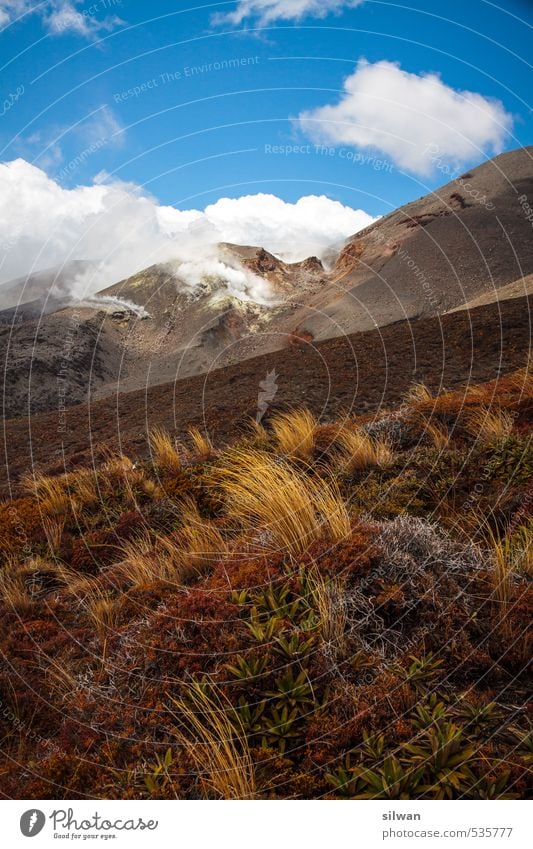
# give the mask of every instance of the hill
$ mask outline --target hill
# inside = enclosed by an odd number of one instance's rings
[[[35,305],[18,306],[15,326],[0,330],[0,357],[11,384],[3,407],[7,417],[58,407],[57,376],[61,339],[75,328],[76,343],[80,351],[64,401],[68,405],[80,403],[88,386],[92,400],[186,378],[304,343],[312,343],[390,325],[406,319],[420,319],[496,300],[520,291],[521,281],[533,273],[533,244],[531,227],[519,198],[533,195],[532,147],[499,155],[430,194],[391,213],[349,240],[327,269],[314,257],[290,265],[259,247],[220,245],[216,257],[196,257],[191,269],[182,263],[154,266],[103,290],[91,299],[35,318]]]
[[[2,654],[9,659],[0,670],[3,793],[10,798],[241,799],[526,799],[530,790],[531,734],[527,669],[531,655],[531,500],[533,379],[528,366],[493,381],[435,395],[421,384],[412,385],[400,404],[374,418],[345,415],[324,425],[302,407],[272,417],[267,427],[256,424],[230,448],[216,449],[200,431],[191,429],[181,442],[159,428],[151,432],[151,455],[142,461],[112,450],[64,475],[26,475],[21,497],[0,506]]]

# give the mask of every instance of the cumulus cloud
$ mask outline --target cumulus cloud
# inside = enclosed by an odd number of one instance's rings
[[[343,93],[338,103],[303,112],[297,119],[297,124],[315,140],[337,144],[342,143],[361,148],[375,148],[386,154],[400,167],[421,175],[429,175],[434,169],[435,152],[443,160],[457,167],[480,158],[481,152],[490,151],[492,155],[501,152],[512,125],[512,118],[500,101],[469,91],[459,91],[447,86],[436,73],[415,74],[404,71],[397,62],[381,61],[372,64],[363,59],[358,62],[355,72],[345,80]]]
[[[184,266],[183,277],[192,286],[199,284],[203,273],[216,275],[221,272],[216,246],[221,242],[257,244],[286,259],[296,261],[312,253],[319,255],[375,220],[362,210],[354,210],[326,197],[307,196],[292,204],[268,194],[251,195],[235,199],[222,199],[203,210],[180,210],[162,205],[135,185],[109,180],[102,173],[97,184],[67,189],[50,178],[44,171],[22,159],[0,164],[0,281],[5,282],[38,270],[64,265],[72,260],[91,260],[97,268],[78,282],[76,297],[84,297],[157,262],[176,261]],[[244,293],[251,280],[243,278],[238,268],[229,267],[223,275],[230,291]],[[204,272],[198,264],[199,259],[211,262]]]
[[[362,4],[365,0],[239,0],[235,9],[227,14],[220,14],[215,16],[215,23],[228,23],[238,25],[248,18],[256,18],[261,25],[271,23],[278,20],[300,20],[306,17],[324,18],[331,13],[338,13],[347,8],[353,8]]]
[[[38,14],[48,32],[52,35],[75,34],[89,39],[97,35],[101,32],[110,31],[123,22],[117,15],[108,15],[102,18],[96,15],[100,8],[104,10],[121,5],[121,0],[107,0],[101,3],[96,3],[89,9],[80,10],[75,7],[83,5],[83,0],[43,0],[39,2],[32,0],[0,0],[0,26],[3,27],[29,14]]]
[[[334,244],[369,225],[374,219],[363,210],[354,210],[324,196],[303,196],[295,204],[287,203],[272,194],[257,194],[233,199],[223,198],[205,209],[205,217],[223,237],[219,240],[242,244],[260,245],[289,261],[297,261],[313,254],[321,256]]]

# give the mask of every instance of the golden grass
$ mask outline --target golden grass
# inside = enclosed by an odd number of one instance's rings
[[[124,560],[118,566],[121,575],[129,582],[135,586],[147,585],[156,582],[169,582],[175,585],[179,585],[196,575],[205,573],[208,568],[227,554],[227,544],[220,532],[211,521],[202,519],[192,502],[186,502],[181,514],[182,526],[179,531],[169,536],[152,536],[146,533],[123,545]]]
[[[214,457],[216,453],[208,435],[203,433],[196,427],[193,427],[188,429],[188,434],[191,445],[191,449],[189,449],[189,455],[195,462],[206,462]]]
[[[337,433],[336,442],[339,449],[338,458],[342,470],[349,474],[375,467],[385,467],[391,465],[394,461],[394,453],[389,443],[383,440],[373,439],[361,429],[344,427]]]
[[[480,541],[481,549],[490,552],[493,570],[494,595],[500,606],[500,619],[504,621],[506,608],[509,601],[513,577],[520,573],[524,573],[531,568],[532,554],[533,522],[523,525],[513,534],[508,533],[503,536],[499,535],[494,529],[488,518],[480,512],[473,514],[477,520],[477,537]]]
[[[49,477],[38,473],[34,475],[29,474],[24,476],[21,481],[23,487],[35,497],[43,514],[52,517],[61,517],[66,515],[69,510],[71,503],[71,498],[67,490],[64,477]]]
[[[255,419],[251,419],[249,423],[249,427],[253,437],[257,441],[262,445],[268,444],[269,440],[269,436],[268,432],[264,426],[261,422]]]
[[[527,524],[519,527],[512,536],[512,543],[513,559],[516,571],[524,575],[529,578],[533,578],[533,519]]]
[[[89,593],[84,602],[85,611],[101,642],[107,638],[109,631],[116,630],[119,624],[122,605],[122,598],[118,597],[114,597],[110,594],[98,590]]]
[[[507,536],[500,538],[496,535],[487,520],[483,525],[483,543],[489,549],[493,568],[494,597],[498,607],[496,617],[499,628],[506,634],[508,627],[507,614],[514,571],[513,552],[510,538]]]
[[[47,541],[50,552],[53,555],[57,554],[61,545],[62,538],[65,524],[65,517],[61,516],[53,516],[43,515],[42,520],[42,525]]]
[[[271,422],[271,426],[275,445],[281,455],[309,461],[313,458],[315,444],[315,435],[318,423],[312,413],[306,408],[276,415]]]
[[[257,529],[269,532],[277,547],[292,553],[303,553],[313,540],[324,538],[334,541],[344,539],[350,532],[349,514],[335,483],[327,483],[320,479],[312,479],[293,469],[285,462],[262,452],[243,449],[232,449],[225,454],[223,462],[214,473],[214,479],[221,487],[225,495],[228,515],[237,522],[243,530],[253,531]]]
[[[213,793],[221,799],[228,800],[254,799],[256,795],[256,786],[253,761],[245,732],[229,700],[217,689],[210,687],[209,694],[201,684],[193,683],[188,686],[184,699],[173,700],[178,712],[177,718],[179,725],[175,730],[177,741],[187,753],[209,795]]]
[[[179,574],[179,563],[169,550],[157,551],[155,542],[147,531],[146,533],[125,543],[122,549],[124,557],[119,566],[120,574],[134,586],[144,586],[159,581],[173,581]]]
[[[450,433],[447,427],[440,422],[428,420],[424,418],[422,420],[422,425],[424,432],[431,444],[439,451],[444,451],[450,446]]]
[[[100,501],[97,478],[92,470],[82,469],[70,473],[68,476],[68,482],[74,491],[76,500],[81,510],[95,506]]]
[[[149,440],[152,457],[155,466],[165,472],[171,473],[179,470],[182,466],[182,461],[177,446],[170,436],[168,432],[160,428],[153,428],[149,434]]]
[[[79,681],[65,662],[59,662],[49,654],[44,656],[44,661],[46,665],[46,677],[47,683],[51,690],[59,699],[64,700],[71,698],[73,693],[79,688]]]
[[[307,573],[307,584],[315,607],[318,613],[320,622],[320,633],[327,646],[336,654],[344,655],[346,627],[347,621],[345,604],[343,602],[344,596],[343,587],[341,581],[335,578],[327,579],[315,567]]]
[[[512,415],[508,411],[498,408],[491,409],[486,407],[480,407],[479,409],[469,412],[467,418],[465,427],[468,432],[478,441],[482,444],[488,444],[499,441],[504,440],[509,437],[512,431],[514,420]]]
[[[181,546],[180,550],[183,566],[185,572],[193,571],[199,573],[203,573],[215,562],[226,556],[228,551],[226,542],[219,530],[211,521],[202,519],[195,504],[191,501],[185,501],[182,513],[182,526],[177,535]],[[164,544],[164,540],[160,539],[161,544]]]
[[[405,401],[409,404],[417,404],[422,402],[426,403],[434,400],[432,393],[423,382],[416,382],[411,385],[405,395]]]
[[[17,613],[25,613],[32,609],[34,602],[27,586],[24,574],[19,571],[16,562],[8,558],[0,572],[0,596],[5,603]]]
[[[529,401],[533,399],[533,360],[530,359],[527,365],[521,369],[500,379],[503,390],[514,396],[518,395],[518,399],[514,399],[519,402]]]

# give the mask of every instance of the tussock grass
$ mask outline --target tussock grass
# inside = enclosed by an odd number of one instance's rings
[[[203,573],[216,561],[226,556],[228,551],[227,544],[224,538],[216,526],[210,521],[202,519],[195,504],[186,501],[182,513],[182,526],[178,534],[181,547],[181,553],[184,569],[187,573],[191,570],[198,573]]]
[[[512,536],[513,550],[513,558],[515,566],[517,572],[524,575],[529,578],[533,578],[533,520],[527,524],[520,526]]]
[[[278,547],[290,553],[301,553],[315,540],[322,538],[340,540],[350,533],[349,514],[336,485],[320,479],[312,479],[293,469],[284,460],[277,460],[262,452],[235,449],[227,452],[224,461],[214,473],[216,482],[220,485],[226,498],[227,512],[244,530],[253,531],[258,528],[269,533]]]
[[[338,457],[342,470],[349,474],[375,467],[388,467],[394,460],[394,453],[389,443],[384,440],[374,439],[359,428],[349,428],[345,427],[340,430],[336,438],[336,443],[339,449]]]
[[[45,655],[43,658],[46,670],[46,681],[52,692],[62,701],[72,698],[72,694],[76,692],[79,688],[79,682],[75,675],[72,671],[69,664],[59,662],[50,655]]]
[[[440,422],[428,420],[423,417],[421,423],[425,434],[431,445],[439,451],[444,451],[450,446],[450,433],[447,427]]]
[[[114,597],[109,593],[98,590],[91,593],[86,597],[84,604],[85,610],[88,618],[95,630],[100,641],[104,642],[108,635],[109,631],[116,630],[119,624],[122,605],[122,599],[119,597]]]
[[[29,474],[24,476],[21,481],[23,487],[36,498],[42,512],[45,516],[54,517],[64,517],[69,511],[71,504],[71,499],[66,487],[64,477],[49,477],[38,473],[34,475]]]
[[[169,536],[152,536],[146,533],[123,545],[124,560],[118,566],[121,575],[134,586],[147,585],[156,582],[169,582],[175,585],[180,585],[195,575],[202,574],[211,566],[227,554],[227,544],[222,535],[212,522],[202,519],[191,501],[185,504],[182,514],[182,526],[178,532]]]
[[[196,427],[193,427],[188,430],[188,434],[191,445],[191,449],[189,449],[189,455],[191,459],[197,462],[206,462],[213,458],[216,454],[215,450],[208,435],[203,433]]]
[[[16,562],[12,560],[8,560],[0,571],[0,596],[9,608],[20,614],[30,611],[34,605],[34,601],[29,591],[26,583],[24,574],[18,570]]]
[[[123,547],[124,558],[118,567],[121,575],[134,586],[144,586],[159,581],[174,581],[179,575],[179,562],[173,557],[174,553],[167,550],[157,551],[155,543],[150,533],[147,532],[126,543]]]
[[[269,435],[267,430],[263,424],[255,419],[251,419],[249,423],[249,428],[251,433],[253,437],[257,443],[263,446],[267,445],[269,441]]]
[[[124,454],[109,451],[107,454],[107,458],[101,467],[101,472],[111,480],[122,481],[129,471],[130,473],[135,467],[134,462]]]
[[[508,411],[499,408],[493,409],[485,407],[480,407],[479,409],[469,412],[466,423],[466,429],[474,438],[482,444],[489,444],[507,439],[512,432],[514,419]]]
[[[274,442],[277,449],[282,455],[308,461],[313,457],[315,445],[315,436],[318,423],[312,413],[307,408],[279,414],[272,419],[271,424]]]
[[[407,404],[414,405],[424,403],[433,402],[434,398],[431,392],[423,382],[416,382],[411,385],[405,395],[405,401]]]
[[[75,494],[76,501],[78,502],[80,511],[93,507],[99,503],[100,497],[98,489],[98,483],[96,475],[92,470],[81,469],[70,473],[67,478],[69,485]]]
[[[316,567],[309,571],[307,578],[307,584],[310,594],[319,616],[320,624],[320,632],[325,645],[335,654],[344,655],[347,618],[343,587],[341,581],[333,578],[327,580]]]
[[[483,535],[484,543],[490,552],[494,568],[494,581],[495,597],[501,604],[501,618],[505,617],[505,609],[509,601],[511,584],[514,571],[513,554],[511,542],[509,536],[498,537],[488,522],[486,520],[483,525]]]
[[[253,762],[245,732],[230,702],[218,688],[210,685],[208,693],[205,687],[197,683],[188,685],[184,698],[173,702],[178,712],[176,717],[179,723],[175,733],[178,742],[187,753],[208,792],[224,800],[236,800],[253,799],[256,795],[256,785]]]
[[[528,361],[524,367],[510,374],[504,376],[499,379],[498,384],[502,391],[508,393],[515,403],[526,402],[533,399],[533,355],[529,356]]]
[[[149,443],[153,461],[155,466],[165,472],[171,473],[178,471],[182,468],[182,463],[179,451],[175,443],[172,439],[168,432],[161,428],[153,428],[149,434]]]
[[[53,555],[57,554],[61,545],[65,523],[65,517],[61,516],[53,516],[43,515],[42,520],[42,525],[47,541],[50,552]]]

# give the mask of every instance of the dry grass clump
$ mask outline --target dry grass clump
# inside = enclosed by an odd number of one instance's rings
[[[151,535],[148,532],[124,544],[123,549],[124,558],[121,562],[119,567],[122,577],[134,586],[144,586],[159,581],[166,581],[179,582],[181,562],[179,558],[179,550],[176,546],[171,550],[168,543],[164,548],[159,548]]]
[[[123,601],[121,597],[114,597],[110,593],[96,590],[88,594],[84,602],[84,607],[88,618],[102,643],[108,636],[109,631],[116,630],[119,624],[122,605]]]
[[[208,692],[204,685],[194,682],[188,686],[184,698],[174,701],[178,714],[179,727],[175,731],[177,741],[186,752],[202,780],[206,790],[225,800],[253,799],[256,795],[256,786],[253,761],[245,732],[232,705],[219,689],[211,686]]]
[[[264,446],[268,444],[269,440],[269,435],[267,430],[263,424],[255,419],[250,419],[249,424],[249,428],[254,439],[258,443]]]
[[[58,552],[61,545],[65,523],[65,518],[62,516],[53,516],[43,515],[42,521],[42,525],[48,545],[49,550],[52,555],[54,555]]]
[[[434,401],[434,398],[431,392],[423,382],[412,383],[405,395],[405,400],[407,404],[414,404],[425,403]]]
[[[208,435],[203,433],[196,427],[193,427],[188,429],[188,434],[191,446],[188,453],[190,458],[196,462],[206,462],[213,458],[216,454],[215,450]]]
[[[518,528],[512,536],[513,546],[513,557],[516,571],[530,578],[533,578],[533,521],[530,521],[527,525],[523,525]]]
[[[480,407],[479,409],[469,412],[466,423],[466,429],[474,438],[482,444],[489,444],[507,439],[511,434],[513,427],[513,417],[509,412],[499,408],[495,409],[491,409],[486,407]]]
[[[265,531],[273,538],[277,547],[292,553],[303,553],[313,540],[324,538],[334,541],[344,539],[350,532],[349,514],[336,485],[319,479],[312,479],[293,469],[284,460],[279,460],[261,452],[235,449],[227,452],[224,465],[219,466],[214,474],[226,497],[227,512],[243,529],[251,531],[258,529]]]
[[[344,654],[347,617],[345,595],[341,581],[334,578],[327,579],[317,568],[312,568],[307,575],[307,584],[312,599],[319,616],[320,624],[320,633],[323,640],[330,652],[335,655]]]
[[[226,555],[227,545],[219,530],[210,521],[202,519],[194,505],[190,501],[182,510],[182,526],[179,531],[170,536],[152,536],[146,533],[127,543],[123,547],[124,559],[118,567],[121,575],[134,586],[140,586],[158,582],[170,582],[178,586],[195,575],[202,574],[214,563]]]
[[[27,585],[24,574],[18,570],[17,564],[12,560],[7,560],[0,572],[0,597],[7,606],[17,613],[22,614],[32,609],[34,601]]]
[[[93,470],[89,469],[79,469],[69,474],[66,479],[73,492],[80,511],[95,506],[100,500],[97,477]]]
[[[315,445],[315,436],[318,423],[312,413],[307,408],[280,414],[272,419],[271,424],[275,446],[282,455],[308,461],[313,457]]]
[[[513,395],[518,395],[518,400],[522,402],[532,400],[533,398],[533,358],[528,363],[524,368],[520,369],[513,373],[506,376],[500,380],[505,390]]]
[[[424,432],[424,434],[431,445],[439,451],[444,451],[450,446],[450,433],[447,427],[443,424],[437,421],[433,421],[422,416],[420,422]]]
[[[394,452],[389,442],[383,439],[373,438],[359,428],[350,429],[346,427],[340,430],[336,438],[336,443],[339,448],[338,457],[343,471],[349,474],[376,467],[386,467],[394,463]]]
[[[71,497],[68,492],[64,477],[50,477],[38,473],[34,475],[30,474],[24,476],[21,481],[23,487],[35,497],[43,514],[50,517],[60,517],[66,515],[71,505]]]
[[[521,526],[513,533],[507,533],[501,536],[496,532],[487,517],[480,514],[476,514],[478,518],[478,535],[481,539],[481,547],[489,551],[494,569],[494,582],[496,599],[505,607],[509,599],[512,582],[519,575],[531,576],[533,572],[533,520]]]
[[[153,428],[149,434],[149,442],[153,461],[155,466],[163,472],[171,473],[181,470],[182,463],[178,448],[167,431],[161,428]]]
[[[181,550],[181,554],[185,572],[203,573],[216,561],[226,556],[228,551],[226,541],[216,526],[210,521],[202,519],[195,505],[189,501],[182,512],[182,526],[178,534]]]

